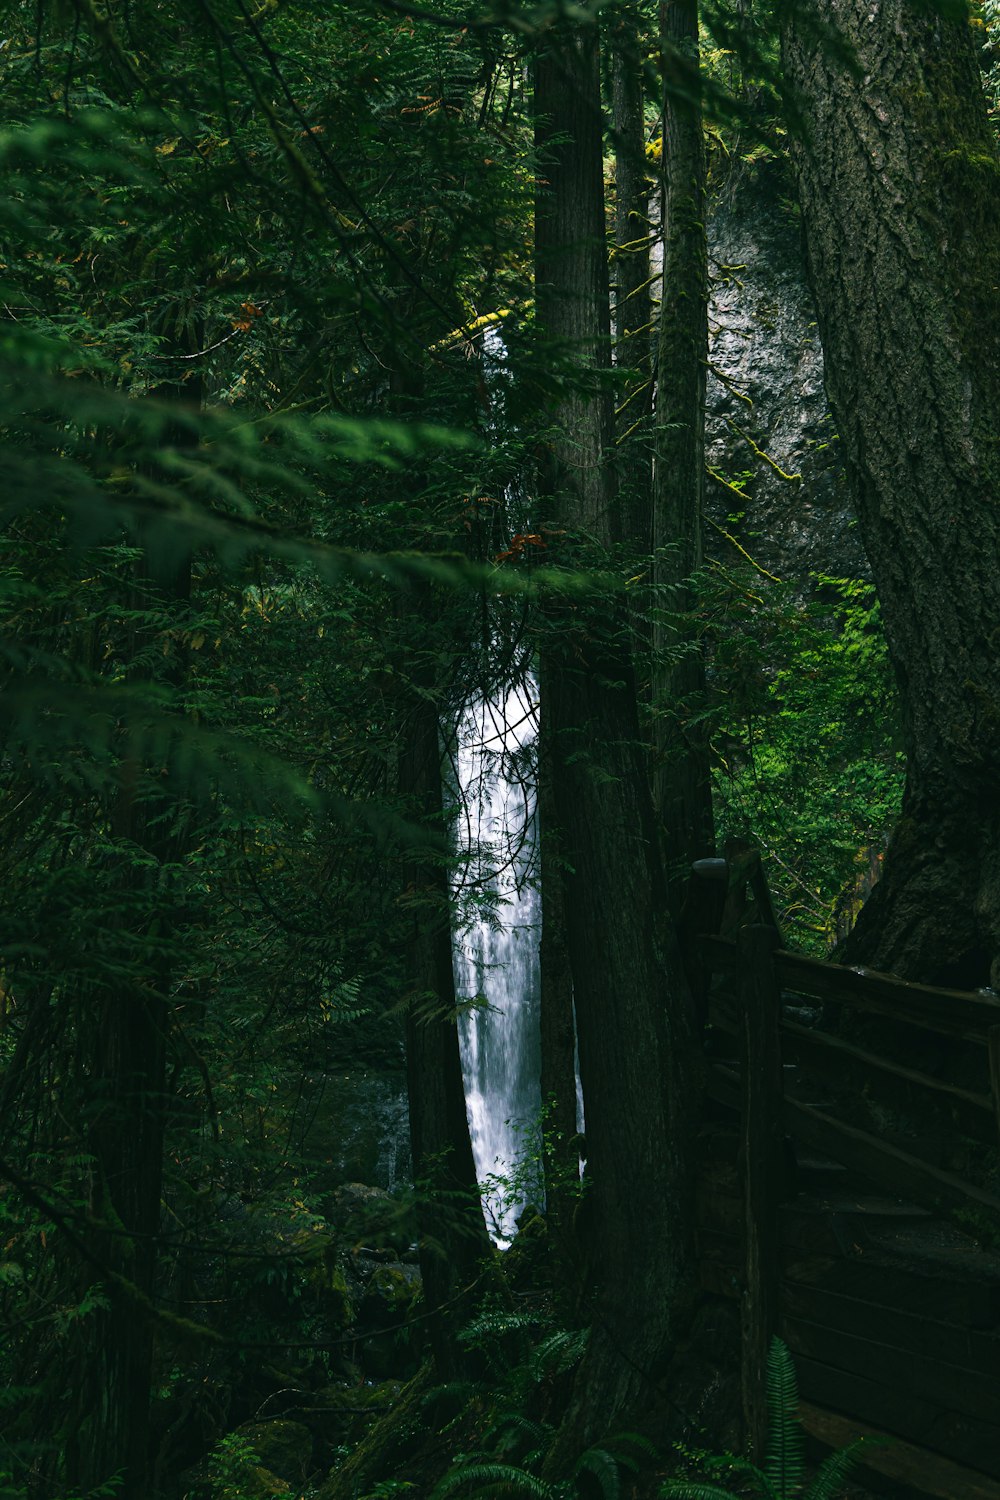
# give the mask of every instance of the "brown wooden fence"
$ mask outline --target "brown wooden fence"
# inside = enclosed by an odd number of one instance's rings
[[[716,1114],[715,1151],[707,1159],[699,1229],[703,1284],[742,1302],[744,1413],[752,1447],[759,1453],[765,1428],[764,1365],[771,1338],[778,1332],[794,1352],[802,1389],[815,1414],[845,1413],[894,1435],[926,1493],[951,1497],[1000,1494],[1000,1255],[982,1244],[1000,1245],[1000,1192],[995,1190],[1000,1119],[1000,1000],[993,996],[934,988],[812,959],[784,948],[758,854],[743,850],[726,861],[702,861],[695,867],[683,929],[687,967],[706,1022],[707,1090]],[[830,1022],[846,1010],[867,1019],[864,1041],[839,1034]],[[932,1454],[962,1466],[935,1480]],[[913,1038],[899,1057],[894,1038]]]

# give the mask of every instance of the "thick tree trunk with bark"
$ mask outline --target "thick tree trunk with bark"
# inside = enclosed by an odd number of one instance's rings
[[[705,160],[702,113],[697,94],[699,49],[697,0],[665,0],[660,9],[665,93],[662,142],[663,272],[659,322],[655,427],[654,542],[657,549],[656,582],[667,593],[659,599],[660,610],[690,611],[693,601],[689,580],[702,563],[702,517],[704,486],[704,412],[707,357],[707,266]],[[692,720],[704,690],[704,666],[698,643],[662,617],[654,630],[653,704],[656,728],[653,796],[663,826],[672,906],[678,911],[693,860],[711,853],[714,837],[708,752],[704,732]]]
[[[567,917],[586,1120],[587,1185],[578,1228],[588,1253],[591,1341],[552,1460],[554,1468],[648,1401],[670,1357],[691,1296],[693,1259],[691,1237],[689,1002],[671,930],[664,920],[664,888],[638,721],[624,610],[605,599],[549,604],[544,650],[542,720],[549,738],[561,842],[569,871]],[[606,379],[610,347],[596,26],[565,24],[548,31],[536,59],[535,104],[540,180],[536,208],[536,308],[543,335],[575,353],[580,379],[556,398],[546,489],[552,523],[566,532],[564,561],[581,566],[595,554],[573,544],[573,533],[606,548],[613,540],[611,473],[613,411]]]
[[[884,873],[843,950],[844,957],[910,976],[970,985],[1000,981],[1000,263],[1000,173],[984,107],[970,25],[902,0],[829,0],[820,13],[844,52],[819,36],[812,7],[793,15],[783,38],[784,66],[804,122],[795,157],[809,263],[823,342],[828,388],[883,609],[887,639],[902,693],[908,772],[902,819],[891,840]]]

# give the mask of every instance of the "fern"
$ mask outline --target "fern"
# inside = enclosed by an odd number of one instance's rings
[[[731,1491],[703,1481],[691,1480],[669,1480],[661,1486],[659,1493],[663,1500],[731,1500]]]
[[[540,1455],[552,1435],[552,1429],[549,1425],[533,1421],[520,1413],[507,1411],[499,1414],[491,1425],[488,1435],[498,1454],[511,1455],[522,1447],[522,1462],[531,1462]]]
[[[536,1380],[546,1375],[561,1375],[575,1367],[583,1356],[588,1337],[588,1330],[584,1329],[560,1330],[552,1334],[537,1347],[532,1356],[532,1372]]]
[[[765,1464],[763,1470],[745,1459],[727,1455],[709,1458],[704,1465],[707,1470],[725,1470],[730,1479],[749,1480],[766,1500],[834,1500],[857,1463],[862,1450],[871,1440],[859,1439],[826,1458],[808,1489],[803,1489],[805,1469],[804,1437],[798,1413],[798,1391],[793,1361],[786,1346],[775,1337],[768,1355],[766,1400],[768,1423]],[[731,1495],[734,1490],[698,1479],[672,1479],[663,1484],[658,1492],[662,1500],[717,1500]]]
[[[531,1500],[558,1500],[559,1491],[547,1482],[514,1465],[487,1461],[460,1464],[451,1470],[437,1483],[431,1494],[431,1500],[443,1500],[447,1496],[460,1493],[470,1497],[527,1496]]]
[[[824,1461],[805,1495],[804,1500],[834,1500],[840,1489],[860,1462],[862,1451],[879,1445],[880,1439],[868,1439],[861,1437],[840,1450],[829,1455]]]
[[[619,1465],[615,1458],[604,1447],[593,1447],[583,1453],[574,1468],[574,1478],[584,1472],[594,1477],[599,1487],[603,1500],[619,1500],[621,1493],[621,1485]]]
[[[768,1353],[766,1398],[768,1430],[763,1471],[774,1492],[782,1498],[794,1495],[801,1485],[805,1471],[804,1438],[798,1414],[798,1392],[794,1366],[787,1347],[780,1339],[774,1338]]]
[[[476,1318],[462,1329],[459,1334],[459,1339],[464,1343],[475,1346],[510,1333],[525,1332],[537,1327],[539,1320],[537,1314],[510,1312],[494,1303],[490,1305]]]
[[[651,1464],[659,1462],[661,1456],[656,1444],[641,1434],[633,1432],[615,1433],[604,1440],[603,1446],[621,1467],[627,1468],[631,1472],[638,1472],[644,1458]]]

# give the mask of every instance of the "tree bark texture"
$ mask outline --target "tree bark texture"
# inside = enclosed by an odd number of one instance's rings
[[[620,540],[641,557],[652,551],[652,344],[651,325],[649,187],[645,149],[642,65],[638,28],[633,17],[626,11],[615,20],[612,36],[612,82],[615,149],[615,181],[614,320],[615,354],[618,365],[634,373],[620,389],[618,417],[618,507]]]
[[[699,51],[697,0],[664,0],[660,16],[665,91],[662,140],[663,274],[658,336],[653,523],[659,613],[654,631],[653,709],[656,728],[653,795],[664,832],[671,902],[678,911],[693,860],[709,854],[715,843],[706,735],[692,719],[705,690],[704,665],[698,642],[662,613],[689,612],[694,604],[689,580],[702,563],[702,518],[704,487],[704,413],[707,358],[707,307],[706,172],[701,105],[697,97]]]
[[[152,1302],[156,1293],[165,1135],[169,1105],[167,1070],[173,957],[164,948],[185,916],[171,873],[186,852],[185,820],[169,784],[159,785],[155,771],[127,750],[122,762],[120,795],[111,812],[112,833],[119,848],[123,909],[145,910],[143,930],[135,933],[137,951],[152,950],[146,971],[104,989],[98,998],[90,1070],[94,1096],[87,1142],[94,1158],[93,1213],[108,1229],[100,1238],[100,1256],[134,1291],[114,1282],[107,1289],[107,1306],[93,1318],[87,1355],[90,1368],[80,1388],[83,1441],[74,1450],[85,1489],[95,1488],[118,1473],[122,1500],[145,1500],[148,1490],[150,1415],[154,1352],[154,1321],[142,1304]],[[136,611],[175,612],[191,600],[191,559],[187,549],[165,553],[149,544],[137,563],[132,605]],[[157,675],[159,683],[180,688],[186,668],[177,652]],[[131,651],[133,660],[142,660],[156,626],[135,628]],[[149,681],[151,673],[144,667],[131,671],[134,680]],[[135,850],[148,857],[138,864]]]
[[[669,1358],[692,1286],[691,1183],[686,1143],[690,1127],[689,1006],[671,929],[663,923],[664,890],[637,711],[624,611],[606,599],[550,603],[545,621],[542,720],[549,738],[561,847],[568,867],[567,918],[586,1121],[586,1191],[576,1226],[588,1254],[591,1340],[551,1462],[554,1469],[649,1400]],[[563,560],[576,567],[593,554],[573,545],[573,533],[606,548],[613,542],[611,463],[613,413],[608,384],[600,377],[609,365],[608,306],[596,26],[561,24],[548,31],[536,59],[535,102],[541,180],[536,205],[536,308],[542,335],[575,352],[580,378],[555,396],[546,495],[554,527],[566,533]]]
[[[783,36],[784,67],[803,121],[795,152],[808,259],[823,343],[828,389],[855,494],[860,524],[881,600],[889,648],[901,688],[908,769],[902,818],[890,842],[885,872],[843,948],[843,956],[911,977],[971,985],[1000,981],[1000,509],[1000,173],[985,111],[969,23],[902,0],[827,0],[820,17],[840,47],[831,46],[805,9],[793,13]]]
[[[560,847],[549,726],[542,724],[539,737],[538,800],[540,875],[543,900],[541,941],[539,950],[541,1087],[544,1115],[544,1160],[547,1225],[558,1263],[557,1281],[570,1303],[573,1299],[572,1288],[577,1280],[573,1220],[579,1185],[579,1142],[577,1130],[574,1000],[567,931],[566,864]],[[549,696],[544,676],[539,689],[543,701]]]
[[[411,1148],[420,1228],[420,1261],[432,1353],[439,1379],[453,1379],[462,1365],[456,1333],[470,1317],[492,1249],[485,1228],[470,1140],[458,1038],[447,867],[447,834],[442,801],[441,754],[437,708],[426,688],[418,684],[407,704],[399,767],[399,787],[408,816],[420,823],[425,837],[408,852],[403,899],[411,917],[407,949],[407,970],[412,982],[406,1021],[406,1055]]]

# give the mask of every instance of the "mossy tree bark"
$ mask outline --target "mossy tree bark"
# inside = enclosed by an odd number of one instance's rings
[[[542,714],[552,757],[560,840],[568,868],[567,932],[572,969],[586,1122],[587,1184],[580,1229],[587,1248],[591,1340],[551,1462],[554,1469],[649,1400],[687,1313],[692,1284],[690,1133],[690,1008],[672,933],[664,921],[664,885],[638,720],[625,614],[612,600],[550,602],[545,623]],[[536,205],[536,309],[542,332],[559,350],[572,352],[578,375],[553,392],[545,503],[568,566],[587,566],[614,542],[612,456],[614,417],[609,384],[610,330],[596,24],[555,24],[540,42],[535,65],[535,113],[540,182]]]
[[[698,0],[663,0],[660,15],[664,84],[662,152],[663,270],[658,336],[653,531],[657,554],[655,578],[662,591],[654,637],[653,709],[656,728],[653,797],[663,827],[672,907],[679,911],[692,861],[711,852],[714,838],[708,747],[696,716],[704,691],[704,664],[698,640],[669,617],[692,610],[691,577],[701,565],[704,482],[704,409],[708,349],[707,314],[706,168],[699,86]]]
[[[1000,982],[1000,618],[1000,170],[989,129],[968,19],[904,0],[829,0],[823,9],[824,37],[807,8],[792,12],[783,36],[784,67],[803,120],[795,152],[809,265],[823,342],[828,389],[884,614],[886,633],[903,700],[907,779],[902,818],[892,837],[883,876],[843,948],[844,957],[913,977],[970,985]]]

